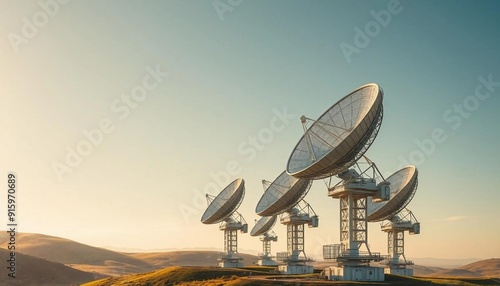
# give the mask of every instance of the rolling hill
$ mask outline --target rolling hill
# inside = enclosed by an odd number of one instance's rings
[[[433,273],[429,275],[426,276],[430,277],[477,277],[481,277],[481,275],[475,272],[463,269],[449,269],[447,270],[441,271]]]
[[[148,285],[152,286],[173,285],[230,285],[234,286],[259,285],[318,285],[333,284],[341,286],[353,285],[412,285],[416,286],[445,285],[467,285],[471,286],[488,285],[498,285],[498,281],[494,279],[452,278],[443,279],[437,278],[428,278],[408,277],[393,275],[386,275],[386,283],[374,282],[344,281],[326,282],[319,274],[289,275],[282,275],[269,273],[269,267],[247,267],[243,269],[229,268],[199,267],[188,267],[174,266],[152,272],[107,278],[94,281],[85,284],[82,286],[102,286],[125,285]]]
[[[218,252],[210,251],[173,251],[171,252],[145,253],[126,253],[130,256],[144,261],[156,267],[161,268],[172,266],[216,266]],[[239,254],[244,260],[245,265],[253,265],[259,259],[257,256],[246,254]]]
[[[457,268],[480,260],[482,260],[477,258],[448,259],[440,258],[422,257],[418,258],[416,257],[412,257],[411,260],[416,264],[420,265],[424,265],[428,267],[440,267],[449,269],[453,268]]]
[[[0,275],[0,285],[37,285],[41,286],[43,285],[52,286],[67,285],[87,282],[105,277],[99,274],[80,271],[64,265],[28,255],[16,253],[16,279],[8,277],[6,271],[2,271],[2,275]],[[2,257],[2,261],[9,256],[10,251],[4,249],[0,249],[0,257]]]
[[[491,259],[483,260],[468,264],[458,268],[459,269],[461,269],[475,272],[479,274],[484,277],[500,277],[500,258],[493,258]]]
[[[428,276],[434,274],[438,272],[445,271],[449,270],[449,269],[437,267],[431,267],[419,265],[413,265],[415,266],[410,267],[414,269],[414,276]]]
[[[16,238],[17,252],[44,259],[50,261],[63,264],[82,271],[103,274],[109,276],[117,276],[128,274],[141,273],[151,271],[170,266],[216,266],[218,251],[181,251],[146,253],[122,253],[87,245],[63,238],[40,234],[26,233],[18,233]],[[258,260],[258,257],[251,255],[241,254],[246,265],[251,265]],[[3,232],[0,235],[0,248],[7,248],[8,238],[7,233]]]
[[[19,272],[29,269],[30,273],[24,276],[25,281],[21,279],[15,281],[24,281],[18,285],[51,285],[67,285],[71,283],[79,283],[91,280],[98,276],[119,276],[131,274],[145,273],[178,266],[185,266],[211,267],[217,264],[218,251],[203,251],[199,250],[141,253],[127,253],[112,251],[107,249],[90,246],[67,239],[40,234],[24,233],[18,233],[16,243],[18,256],[23,257]],[[467,277],[471,278],[494,277],[500,277],[500,259],[487,259],[451,269],[414,265],[415,276],[428,277],[434,279],[434,277]],[[251,267],[259,258],[253,255],[240,254],[244,259],[244,264]],[[3,232],[0,236],[0,248],[7,248],[7,233]],[[319,269],[330,263],[320,261],[313,265]],[[9,278],[5,274],[0,281],[0,285],[6,285],[4,279]],[[7,255],[6,250],[2,250],[2,255]]]
[[[103,279],[84,284],[83,286],[101,286],[124,285],[210,285],[223,285],[232,284],[239,281],[238,277],[247,276],[252,272],[254,274],[269,274],[263,272],[240,269],[228,268],[202,267],[186,267],[175,266],[147,273],[130,275]],[[203,281],[202,284],[196,284],[195,281]],[[258,285],[264,285],[264,283],[258,283]]]
[[[18,233],[16,243],[18,252],[54,262],[65,264],[77,269],[88,272],[96,272],[108,275],[119,275],[127,273],[139,273],[149,271],[155,268],[146,262],[128,255],[79,243],[71,240],[57,237],[40,234],[24,233]],[[0,247],[5,249],[7,242],[7,233],[0,233]]]
[[[439,271],[430,275],[430,277],[496,277],[500,277],[500,259],[496,258],[491,259],[483,260],[472,263],[456,268]]]

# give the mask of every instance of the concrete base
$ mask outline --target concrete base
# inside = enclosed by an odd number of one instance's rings
[[[223,268],[239,268],[244,267],[244,264],[242,262],[234,261],[220,261],[218,265]]]
[[[385,277],[383,268],[367,266],[346,266],[342,267],[332,266],[324,269],[324,273],[327,279],[330,280],[355,281],[384,281]]]
[[[413,269],[407,269],[409,268],[404,269],[398,268],[385,268],[384,271],[385,274],[390,274],[404,276],[413,276]]]
[[[257,265],[262,266],[277,266],[277,262],[271,259],[260,259],[262,260],[258,260]]]
[[[305,265],[281,265],[279,266],[278,267],[278,271],[283,274],[311,274],[315,271],[314,270],[313,266]]]

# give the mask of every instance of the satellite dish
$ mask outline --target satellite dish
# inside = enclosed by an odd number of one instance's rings
[[[241,203],[244,196],[245,189],[244,186],[244,181],[242,178],[238,178],[228,185],[210,204],[204,213],[200,221],[205,224],[214,224],[222,221],[231,216]]]
[[[276,221],[277,217],[276,215],[272,216],[266,216],[261,218],[252,229],[250,233],[251,236],[259,236],[265,233],[273,227]]]
[[[272,231],[270,230],[274,225],[277,219],[277,216],[266,216],[261,218],[252,229],[250,235],[253,236],[260,236],[260,240],[263,242],[262,248],[263,252],[258,254],[259,260],[257,261],[257,265],[264,266],[277,266],[277,261],[273,260],[274,256],[272,256],[271,251],[271,242],[275,241],[275,243],[278,239],[277,235]]]
[[[285,170],[268,186],[258,203],[256,207],[256,213],[261,216],[271,216],[283,213],[294,206],[305,197],[310,188],[312,181],[304,179],[299,179],[288,175]],[[263,181],[264,184],[267,181]]]
[[[224,253],[220,253],[218,259],[220,267],[243,267],[242,259],[238,254],[238,243],[237,234],[238,230],[243,233],[247,233],[248,225],[242,215],[237,212],[236,210],[241,203],[245,192],[244,181],[241,177],[232,182],[215,197],[211,196],[207,194],[207,199],[208,207],[204,214],[202,215],[201,222],[205,224],[212,224],[221,222],[218,229],[224,231]]]
[[[278,272],[289,274],[298,274],[313,273],[313,267],[305,263],[312,261],[305,254],[304,236],[305,238],[304,225],[307,224],[311,227],[317,227],[319,222],[318,217],[310,205],[306,202],[303,199],[311,187],[312,182],[311,180],[295,178],[283,171],[272,183],[265,180],[262,181],[265,191],[258,203],[256,207],[256,214],[267,217],[260,220],[251,232],[259,233],[262,228],[273,225],[269,218],[281,214],[280,220],[287,228],[287,252],[278,253],[277,259],[288,264],[278,266]]]
[[[398,213],[408,205],[416,191],[418,184],[418,169],[414,166],[410,165],[398,171],[384,181],[389,183],[390,191],[390,196],[389,200],[375,203],[368,199],[367,213],[368,217],[368,221],[373,222],[389,219]]]
[[[335,245],[331,254],[328,248],[324,248],[324,259],[335,259],[339,266],[343,267],[342,274],[345,278],[354,275],[361,277],[367,277],[373,274],[383,280],[383,270],[369,265],[370,261],[381,261],[380,253],[372,253],[368,244],[367,200],[371,197],[380,200],[387,200],[389,196],[388,184],[377,185],[377,178],[383,177],[374,163],[364,156],[378,134],[383,116],[383,91],[376,83],[369,83],[356,89],[341,99],[324,112],[316,121],[304,116],[301,117],[304,133],[292,152],[288,160],[286,170],[289,175],[298,178],[312,180],[323,179],[337,175],[342,181],[331,188],[331,179],[328,184],[328,196],[339,200],[340,206],[340,245]],[[369,166],[366,170],[362,170],[358,162],[363,156]],[[360,252],[362,244],[366,246],[367,252]],[[330,268],[326,268],[324,272],[331,276]],[[308,127],[308,121],[314,122]],[[339,271],[332,271],[338,273],[332,276],[338,275]]]
[[[301,119],[304,126],[305,133],[295,147],[289,158],[286,169],[287,173],[297,178],[320,179],[336,175],[352,166],[367,150],[376,136],[382,120],[383,112],[382,100],[384,91],[375,83],[370,83],[357,88],[332,106],[324,113],[306,130],[305,124],[308,118],[303,116]]]

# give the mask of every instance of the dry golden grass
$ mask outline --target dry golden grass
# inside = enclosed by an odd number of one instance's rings
[[[481,277],[481,275],[475,272],[463,269],[447,269],[449,270],[440,271],[433,274],[429,275],[429,277],[468,277],[472,278]]]
[[[136,259],[127,255],[101,248],[94,247],[66,239],[62,238],[39,234],[23,233],[17,233],[16,246],[25,254],[49,260],[55,262],[66,264],[81,264],[100,265],[105,266],[107,261],[114,261],[125,264],[148,267],[151,265],[141,260]],[[7,233],[0,233],[0,247],[6,248],[7,240]]]
[[[61,263],[83,271],[94,272],[113,276],[125,274],[146,272],[157,268],[142,260],[120,253],[79,243],[74,241],[62,238],[39,234],[25,233],[18,233],[16,239],[17,249],[22,253],[54,262]],[[0,233],[0,248],[7,248],[7,233]]]
[[[100,286],[123,285],[174,285],[178,285],[180,283],[198,283],[198,285],[209,285],[213,283],[223,283],[223,285],[228,281],[238,279],[234,277],[250,275],[250,271],[242,269],[221,268],[203,267],[185,267],[176,266],[142,274],[135,274],[122,277],[116,277],[94,281],[83,285],[86,286]]]
[[[204,267],[178,267],[182,266],[214,266],[217,262],[217,251],[180,251],[153,253],[121,253],[86,245],[66,239],[38,234],[18,233],[16,243],[19,251],[31,255],[23,258],[19,272],[30,271],[21,279],[16,279],[17,285],[68,285],[91,279],[101,273],[111,276],[120,276],[102,280],[88,285],[121,285],[126,282],[130,285],[163,285],[170,283],[174,283],[182,285],[259,285],[254,278],[235,278],[247,275],[251,271],[259,271],[259,268],[237,269],[227,269]],[[444,269],[440,268],[415,266],[415,275],[429,276],[413,282],[418,283],[422,282],[438,284],[454,283],[458,285],[500,285],[499,281],[492,279],[477,279],[473,277],[500,277],[500,259],[490,259],[469,264],[456,269]],[[241,254],[247,266],[258,260],[256,256]],[[6,248],[7,238],[7,233],[0,233],[0,247]],[[4,275],[0,280],[0,285],[16,285],[4,280],[8,276]],[[268,279],[265,285],[275,285],[285,283],[282,281],[274,282]],[[269,270],[262,269],[263,275],[269,275]],[[462,277],[457,280],[453,277]]]
[[[166,252],[144,253],[123,253],[133,257],[145,261],[151,265],[161,268],[172,266],[216,266],[218,253],[213,251],[203,251],[194,250],[190,251],[176,251]],[[240,254],[246,265],[252,265],[257,262],[259,258],[257,256],[245,254]]]
[[[441,271],[445,271],[449,269],[438,267],[430,267],[418,265],[417,265],[412,266],[412,267],[414,271],[414,276],[428,276],[436,273]]]
[[[462,285],[467,286],[490,285],[498,285],[498,281],[491,279],[475,279],[469,278],[465,279],[457,278],[429,278],[407,277],[392,275],[386,275],[386,282],[354,282],[350,281],[334,282],[323,281],[316,276],[312,275],[299,276],[293,275],[286,276],[282,275],[271,276],[266,272],[255,272],[250,276],[249,269],[233,269],[202,267],[170,267],[165,269],[142,274],[138,274],[121,277],[116,277],[90,282],[82,286],[108,286],[117,285],[140,286],[146,285],[151,286],[169,285],[220,286],[226,285],[233,286],[264,285],[323,285],[327,284],[344,285],[443,285]]]
[[[459,268],[458,269],[473,271],[479,274],[484,277],[500,277],[500,259],[498,258],[493,258],[491,259],[483,260],[466,265]]]
[[[34,257],[17,252],[16,255],[16,278],[14,279],[7,276],[7,269],[1,271],[2,275],[0,275],[0,285],[21,285],[25,286],[30,285],[48,285],[52,286],[63,285],[68,285],[87,282],[104,276],[101,275],[83,272],[61,264]],[[0,249],[0,257],[4,258],[8,257],[10,252],[4,249]],[[3,270],[6,264],[1,266]]]
[[[490,277],[500,277],[500,259],[487,259],[468,264],[458,268],[442,270],[427,276],[431,277],[452,277],[467,278]]]

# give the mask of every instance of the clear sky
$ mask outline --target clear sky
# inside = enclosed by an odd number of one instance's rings
[[[59,236],[96,246],[139,249],[200,248],[223,248],[223,237],[217,226],[199,222],[206,205],[204,193],[216,194],[232,180],[242,176],[246,182],[246,195],[239,209],[252,228],[257,217],[254,209],[263,191],[261,179],[274,180],[285,168],[288,157],[302,134],[300,115],[315,118],[347,93],[364,83],[377,82],[384,90],[384,118],[379,135],[367,154],[387,176],[410,162],[419,168],[420,187],[409,207],[421,223],[421,235],[406,236],[406,257],[483,258],[500,257],[500,200],[498,175],[500,106],[500,3],[496,1],[240,1],[67,1],[43,0],[37,1],[2,1],[0,5],[0,79],[1,174],[15,171],[19,177],[18,210],[19,231]],[[320,228],[306,229],[306,253],[320,259],[323,244],[339,243],[339,202],[328,197],[324,182],[316,181],[306,198],[320,217]],[[386,254],[386,237],[377,222],[369,224],[370,249]],[[240,252],[260,252],[261,242],[248,234],[240,234]],[[274,228],[279,238],[272,251],[286,251],[285,226],[278,224]],[[0,195],[1,210],[6,210],[6,195]],[[0,218],[6,228],[7,216]]]

